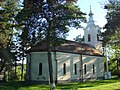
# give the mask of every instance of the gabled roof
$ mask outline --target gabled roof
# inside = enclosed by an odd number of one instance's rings
[[[84,43],[74,42],[76,41],[65,40],[65,42],[61,44],[60,45],[55,47],[51,47],[51,50],[54,51],[61,52],[72,53],[79,54],[88,55],[92,55],[97,56],[95,55],[100,56],[102,56],[102,54],[96,49],[92,46],[88,44]],[[42,42],[37,43],[35,46],[28,50],[28,52],[38,52],[47,51],[47,45],[46,41],[42,41]]]

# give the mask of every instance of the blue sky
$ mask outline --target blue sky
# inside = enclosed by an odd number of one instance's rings
[[[91,8],[94,15],[93,14],[93,18],[94,20],[96,25],[100,25],[98,26],[103,27],[105,25],[106,21],[105,17],[106,13],[106,10],[103,8],[105,3],[108,1],[106,0],[78,0],[78,3],[77,3],[81,10],[83,12],[87,14],[86,17],[88,20],[88,15],[90,11],[90,6],[91,4]],[[74,39],[77,35],[82,34],[83,36],[83,29],[79,29],[75,30],[73,27],[72,30],[70,30],[68,34],[70,35],[66,38],[69,40],[73,40],[73,37]],[[85,27],[87,25],[85,24],[81,24]]]

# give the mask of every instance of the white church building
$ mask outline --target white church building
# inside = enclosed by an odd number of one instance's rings
[[[90,80],[103,79],[104,77],[104,57],[98,49],[95,49],[99,47],[98,46],[102,45],[101,41],[98,40],[98,37],[100,29],[99,26],[95,25],[94,22],[93,18],[93,14],[90,9],[89,18],[86,28],[84,30],[84,35],[85,43],[81,43],[73,41],[67,40],[65,40],[65,42],[55,48],[52,48],[51,52],[53,71],[53,77],[55,82],[58,83],[69,81],[83,81]],[[32,81],[43,83],[49,83],[49,69],[48,64],[47,49],[47,45],[46,41],[42,41],[39,45],[39,43],[29,50],[27,56],[27,64],[26,79]]]

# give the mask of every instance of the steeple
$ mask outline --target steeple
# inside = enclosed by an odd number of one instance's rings
[[[89,16],[88,25],[94,25],[93,14],[91,9],[91,5],[90,7],[90,11]]]
[[[97,49],[100,50],[102,46],[102,43],[99,38],[100,32],[98,32],[102,29],[97,25],[96,26],[93,19],[93,15],[92,10],[90,5],[90,11],[88,15],[89,16],[88,20],[87,25],[84,29],[84,42],[91,45]]]
[[[89,16],[92,17],[93,15],[91,8],[91,4],[90,7],[90,11]]]

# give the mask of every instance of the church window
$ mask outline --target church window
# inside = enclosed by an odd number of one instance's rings
[[[93,74],[95,74],[95,67],[93,63]]]
[[[74,73],[76,76],[77,72],[77,64],[74,64]]]
[[[42,75],[42,63],[39,63],[39,75]]]
[[[91,36],[92,35],[88,34],[88,42],[92,41],[91,40]]]
[[[97,34],[97,41],[99,41],[99,34]]]
[[[66,73],[66,64],[64,62],[63,67],[63,75],[67,74]]]
[[[86,69],[86,63],[84,66],[84,73],[85,75],[87,70]]]

